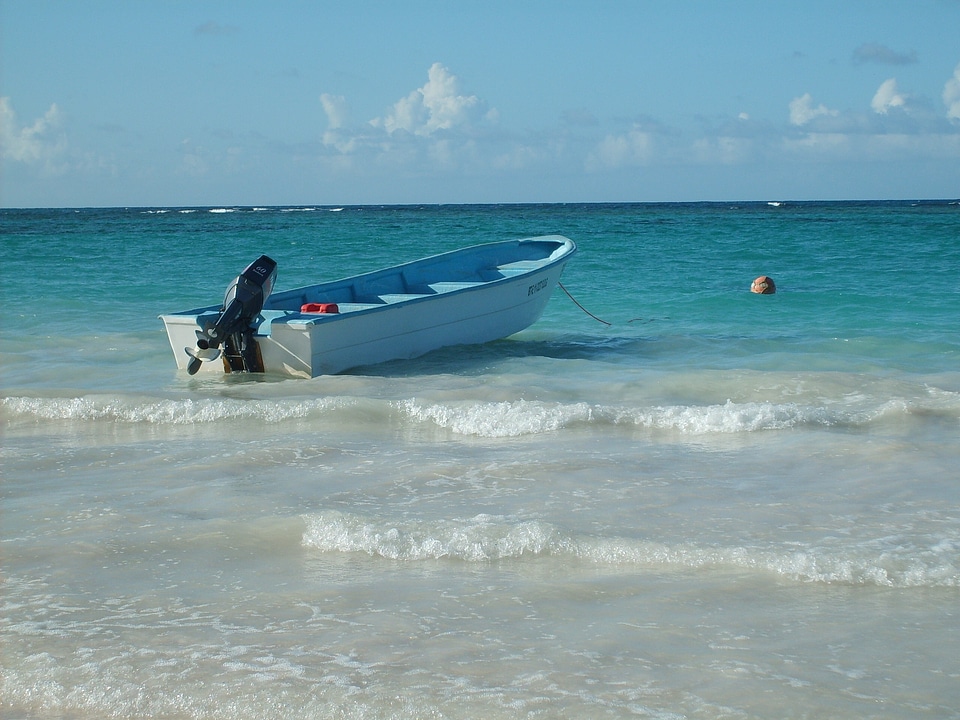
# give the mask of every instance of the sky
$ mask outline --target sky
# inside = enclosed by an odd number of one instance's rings
[[[134,207],[566,202],[620,202],[959,198],[960,194],[960,0],[581,0],[225,1],[199,0],[0,0],[0,207]]]

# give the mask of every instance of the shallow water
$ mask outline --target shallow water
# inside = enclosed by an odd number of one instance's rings
[[[483,206],[237,211],[0,211],[5,258],[0,354],[2,445],[1,711],[5,717],[340,718],[653,717],[657,718],[960,717],[960,512],[960,337],[957,332],[960,214],[949,203],[802,204],[754,205]],[[279,290],[469,244],[553,232],[568,235],[581,247],[562,279],[567,290],[609,327],[584,314],[559,289],[540,323],[508,340],[311,380],[242,377],[192,378],[177,372],[157,314],[217,302],[231,278],[262,251],[280,261]],[[753,276],[773,275],[780,291],[764,298],[747,292]]]

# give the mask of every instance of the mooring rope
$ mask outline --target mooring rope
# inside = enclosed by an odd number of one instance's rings
[[[578,302],[562,283],[558,282],[558,286],[562,289],[572,302],[578,306],[581,310],[592,318],[605,325],[611,326],[613,324],[598,317],[586,309],[582,304]],[[627,321],[628,323],[633,323],[637,321],[641,321],[644,323],[648,323],[653,321],[653,319],[647,319],[640,317]]]
[[[596,316],[581,305],[566,288],[563,284],[558,282],[559,286],[574,303],[578,307],[584,312],[591,317],[604,325],[610,326],[613,324]]]

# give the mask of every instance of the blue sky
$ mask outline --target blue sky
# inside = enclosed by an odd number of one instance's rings
[[[960,0],[657,1],[471,0],[448,1],[252,2],[153,0],[0,0],[0,205],[7,207],[148,206],[955,198],[960,196]]]

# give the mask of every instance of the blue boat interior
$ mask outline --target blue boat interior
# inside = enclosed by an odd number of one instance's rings
[[[265,320],[283,319],[287,322],[314,322],[329,319],[329,315],[301,312],[302,306],[312,303],[337,304],[339,314],[359,311],[466,289],[528,273],[550,263],[552,255],[564,245],[556,240],[537,240],[514,243],[495,244],[484,252],[489,256],[478,264],[476,252],[455,252],[342,280],[275,293],[269,297],[261,314]]]

